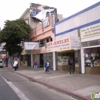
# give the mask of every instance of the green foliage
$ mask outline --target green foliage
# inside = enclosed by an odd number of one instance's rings
[[[11,21],[7,20],[5,23],[5,27],[0,31],[0,43],[1,43],[5,42],[6,44],[4,47],[8,52],[11,57],[13,54],[20,54],[22,51],[22,47],[19,45],[23,39],[25,39],[29,38],[30,31],[31,29],[29,25],[22,19],[19,19]]]

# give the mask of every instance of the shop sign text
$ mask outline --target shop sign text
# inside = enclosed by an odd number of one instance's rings
[[[80,40],[76,38],[76,39],[73,40],[72,38],[71,42],[71,49],[80,49]]]
[[[47,51],[59,51],[66,50],[70,49],[70,38],[68,38],[66,39],[60,40],[52,42],[47,43]]]
[[[88,27],[80,29],[80,34],[81,38],[88,38],[94,36],[100,35],[100,23],[94,25],[92,25]]]
[[[53,42],[47,43],[47,46],[51,46],[56,45],[54,46],[61,44],[68,43],[69,42],[69,38],[67,39],[60,40]]]

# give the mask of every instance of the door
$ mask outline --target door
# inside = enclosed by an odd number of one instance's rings
[[[43,54],[40,54],[40,67],[43,67],[44,65]]]

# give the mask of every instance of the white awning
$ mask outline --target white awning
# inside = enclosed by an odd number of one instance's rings
[[[39,43],[37,42],[24,42],[24,50],[38,50],[39,48]]]

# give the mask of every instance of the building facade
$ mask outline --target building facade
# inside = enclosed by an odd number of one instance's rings
[[[38,23],[36,28],[34,32],[34,29],[31,34],[32,34],[31,37],[31,41],[34,42],[38,42],[39,44],[39,49],[37,50],[32,50],[31,52],[33,56],[31,57],[33,57],[33,61],[36,60],[38,61],[39,67],[43,67],[44,66],[44,62],[47,58],[50,62],[52,67],[53,63],[53,59],[52,61],[53,56],[52,53],[47,53],[46,47],[46,43],[51,41],[55,39],[54,36],[53,32],[52,31],[52,23],[51,25],[52,21],[51,23],[51,17],[49,21],[49,26],[47,26],[44,30],[44,32],[42,32],[42,27],[41,23]]]
[[[75,72],[84,73],[100,73],[100,67],[99,63],[100,55],[99,45],[100,31],[100,12],[99,14],[100,6],[100,2],[97,3],[73,15],[68,17],[61,21],[55,24],[55,37],[56,41],[58,40],[62,40],[70,37],[75,38],[79,38],[80,42],[80,48],[77,46],[79,46],[78,41],[74,41],[74,47],[69,49],[70,48],[67,48],[63,49],[63,45],[60,46],[61,50],[60,51],[56,48],[58,47],[54,47],[56,52],[57,52],[57,58],[55,59],[59,59],[57,61],[57,68],[60,70],[68,70],[68,65],[67,60],[69,55],[70,56],[74,58],[75,64],[73,67],[73,68]]]
[[[52,7],[40,5],[40,4],[31,3],[30,6],[30,7],[31,8],[27,9],[26,10],[20,18],[22,18],[30,25],[32,29],[29,38],[30,36],[30,40],[29,42],[35,43],[39,43],[39,49],[37,50],[34,49],[34,47],[32,51],[31,49],[30,56],[31,66],[33,66],[34,59],[35,60],[39,61],[38,62],[38,66],[43,68],[44,66],[44,62],[47,58],[49,60],[52,68],[53,68],[53,57],[54,59],[53,55],[54,55],[52,52],[50,53],[47,52],[46,47],[46,43],[54,40],[55,39],[54,32],[54,24],[59,21],[63,19],[63,16],[59,14],[57,14],[57,9]],[[25,49],[22,53],[23,56],[25,53]]]
[[[20,61],[20,66],[31,66],[31,51],[29,50],[24,50],[24,48],[21,54]],[[36,23],[36,21],[33,25],[32,22],[32,20],[30,16],[30,9],[28,7],[22,15],[21,15],[20,19],[24,19],[26,23],[30,25],[31,27],[35,27]],[[22,47],[24,45],[23,42],[25,41],[22,41]],[[30,34],[30,33],[29,32],[29,34]]]

